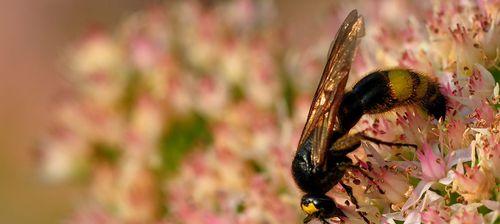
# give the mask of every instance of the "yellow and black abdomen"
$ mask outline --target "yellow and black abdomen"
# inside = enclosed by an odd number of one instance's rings
[[[399,106],[414,104],[421,106],[425,111],[437,119],[445,116],[446,110],[446,99],[439,90],[439,85],[425,76],[409,70],[399,69],[392,69],[394,70],[378,71],[371,73],[356,83],[351,92],[346,92],[339,109],[339,120],[341,128],[346,132],[355,125],[362,115],[366,113],[371,114],[384,112]]]

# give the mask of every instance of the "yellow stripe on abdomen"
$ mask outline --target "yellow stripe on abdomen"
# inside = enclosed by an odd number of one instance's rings
[[[419,81],[419,83],[415,89],[416,89],[416,97],[417,99],[421,99],[426,95],[428,88],[429,82],[426,77],[424,77],[420,75],[418,75]]]
[[[400,102],[408,100],[412,95],[414,90],[414,86],[413,88],[414,82],[412,76],[409,71],[405,70],[397,69],[393,70],[389,70],[387,75],[389,79],[389,84],[393,98],[398,101]]]

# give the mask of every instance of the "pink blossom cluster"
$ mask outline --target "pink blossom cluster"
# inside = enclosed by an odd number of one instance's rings
[[[362,131],[381,140],[417,144],[417,149],[406,147],[392,148],[367,142],[350,156],[371,178],[367,178],[358,171],[348,171],[344,182],[352,187],[362,212],[374,223],[495,223],[500,209],[499,183],[500,179],[499,88],[492,73],[498,77],[500,60],[500,3],[496,1],[469,1],[437,2],[384,1],[356,2],[337,6],[335,18],[325,18],[327,29],[319,31],[307,47],[297,47],[286,37],[286,30],[277,23],[275,6],[269,1],[236,0],[232,1],[187,1],[167,3],[133,15],[115,32],[92,31],[67,54],[68,80],[75,89],[56,105],[53,127],[41,144],[41,163],[45,176],[52,180],[83,179],[89,195],[69,219],[68,223],[300,223],[304,217],[299,208],[301,193],[291,178],[290,166],[330,42],[344,12],[356,7],[366,20],[366,35],[362,38],[351,72],[349,84],[375,69],[402,67],[419,71],[440,83],[443,93],[449,100],[446,118],[436,121],[417,108],[407,107],[379,115],[365,115],[352,132]],[[342,221],[364,224],[343,189],[335,187],[330,194],[348,217]]]

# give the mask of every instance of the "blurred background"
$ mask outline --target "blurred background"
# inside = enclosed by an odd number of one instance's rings
[[[87,28],[97,25],[112,29],[124,17],[135,11],[159,1],[73,1],[48,0],[50,1],[3,1],[0,10],[0,110],[0,181],[0,223],[56,223],[66,217],[74,205],[81,186],[73,183],[63,184],[50,184],[43,181],[36,162],[34,143],[46,129],[55,97],[67,87],[62,76],[64,72],[60,60],[65,49],[79,38]]]
[[[64,54],[90,30],[96,27],[112,33],[122,21],[138,10],[143,10],[164,3],[157,0],[99,0],[75,1],[57,0],[35,1],[7,1],[2,2],[0,9],[0,181],[0,223],[56,223],[67,218],[77,204],[82,201],[83,186],[81,182],[75,181],[53,183],[45,181],[36,160],[37,152],[34,145],[43,133],[47,131],[54,108],[54,103],[58,96],[75,88],[63,77],[67,69],[64,64]],[[332,5],[332,1],[316,1],[314,5],[304,1],[292,1],[278,0],[275,5],[277,14],[276,21],[283,26],[287,26],[292,38],[299,43],[304,37],[313,35],[322,22],[317,15],[327,13],[328,6]]]

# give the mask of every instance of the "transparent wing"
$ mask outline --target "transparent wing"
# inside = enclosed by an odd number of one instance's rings
[[[339,105],[343,96],[358,39],[364,35],[364,26],[362,17],[358,14],[356,10],[352,10],[344,21],[338,31],[335,40],[333,41],[328,54],[328,59],[309,111],[308,117],[299,142],[299,146],[303,144],[308,138],[312,137],[312,149],[311,158],[315,166],[322,166],[324,161],[324,155],[328,146],[328,139],[332,132],[337,119],[336,117]]]

